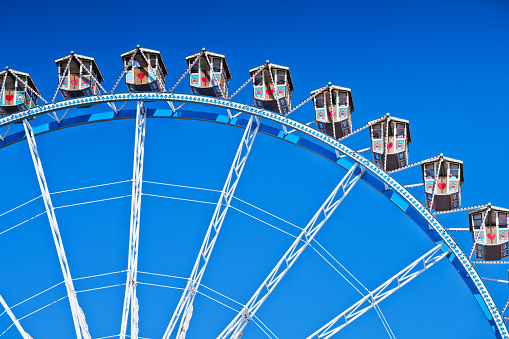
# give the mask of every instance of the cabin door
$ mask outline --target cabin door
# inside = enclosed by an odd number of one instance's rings
[[[273,82],[272,82],[271,75],[268,73],[273,71],[272,70],[268,70],[270,71],[266,72],[264,82],[265,82],[265,86],[266,100],[274,100],[275,97],[274,94],[275,87]],[[274,76],[274,75],[272,76],[273,78]]]
[[[211,87],[211,83],[210,68],[208,65],[207,59],[203,57],[200,61],[201,65],[200,66],[201,70],[200,75],[200,87]]]
[[[14,105],[15,95],[15,79],[11,76],[7,76],[7,73],[6,75],[7,77],[5,85],[5,92],[4,96],[5,100],[4,105]]]
[[[394,148],[395,150],[394,143],[394,142],[393,123],[389,122],[388,134],[389,135],[387,141],[388,139],[388,142],[386,146],[387,150],[387,153],[390,154],[394,153]],[[384,134],[386,131],[387,130],[384,130]],[[385,135],[384,136],[385,138]]]
[[[144,67],[140,65],[140,67],[135,67],[134,70],[134,78],[135,84],[144,84],[148,83],[148,73],[146,65],[145,67]]]

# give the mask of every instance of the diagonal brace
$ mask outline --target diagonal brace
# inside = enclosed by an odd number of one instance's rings
[[[251,116],[246,127],[241,141],[219,199],[197,258],[187,285],[185,289],[163,337],[163,339],[169,339],[170,336],[179,318],[183,314],[178,334],[178,339],[184,339],[190,319],[192,315],[193,302],[216,241],[220,231],[231,201],[240,178],[260,125],[258,118]],[[253,120],[256,119],[256,126],[253,127]]]
[[[64,248],[58,225],[44,173],[41,160],[38,151],[33,131],[28,121],[25,119],[23,122],[27,140],[29,144],[30,150],[37,176],[44,202],[51,229],[66,287],[69,300],[77,338],[91,339],[88,329],[84,314],[78,302]]]
[[[307,338],[312,339],[316,338],[323,339],[329,338],[338,332],[370,309],[377,305],[383,300],[405,285],[426,270],[445,257],[449,255],[452,251],[449,249],[439,253],[444,243],[440,243],[384,283],[357,302]],[[333,327],[338,322],[341,324],[334,328]]]
[[[120,335],[121,339],[125,339],[128,319],[131,315],[131,338],[138,338],[138,301],[136,295],[137,273],[140,220],[141,204],[143,173],[144,147],[147,110],[142,101],[138,101],[137,106],[135,141],[133,168],[132,191],[129,244],[127,277]]]
[[[232,338],[239,339],[248,323],[279,283],[284,276],[292,266],[319,231],[364,173],[365,169],[356,163],[342,179],[305,227],[293,243],[244,307],[217,338],[226,338],[231,333],[233,333]]]

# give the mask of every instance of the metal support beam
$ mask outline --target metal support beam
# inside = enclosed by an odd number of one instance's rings
[[[63,244],[58,225],[44,173],[41,160],[39,156],[37,147],[33,131],[28,121],[23,119],[24,127],[38,180],[45,206],[58,256],[66,287],[71,309],[76,335],[78,339],[91,339],[85,319],[84,313],[78,303],[77,296],[74,288],[70,270],[65,253]]]
[[[178,304],[176,309],[164,334],[163,339],[168,339],[182,314],[182,318],[178,333],[178,339],[184,339],[192,313],[194,299],[204,273],[230,204],[252,146],[260,125],[258,118],[251,116],[247,125],[222,191],[197,258],[187,285]],[[253,120],[256,119],[256,125],[253,129]]]
[[[19,321],[14,315],[12,311],[8,306],[4,299],[3,299],[1,295],[0,296],[0,304],[2,305],[9,316],[20,333],[22,335],[23,339],[32,339],[32,338],[22,327]]]
[[[440,250],[443,244],[438,244],[433,248],[401,271],[347,309],[310,336],[306,339],[321,338],[325,339],[331,337],[356,319],[409,282],[449,254],[452,250],[437,254]],[[419,270],[415,269],[422,263],[423,267]],[[333,329],[333,326],[338,322],[342,323]]]
[[[248,323],[279,283],[325,223],[362,176],[365,169],[356,163],[342,179],[305,227],[289,248],[244,307],[217,338],[226,338],[231,333],[233,333],[232,338],[239,339]]]
[[[127,322],[130,314],[131,320],[131,333],[130,337],[134,339],[138,339],[138,301],[136,295],[138,253],[141,203],[143,175],[144,146],[147,110],[142,101],[138,101],[137,106],[136,126],[135,139],[133,169],[132,193],[130,227],[129,247],[127,277],[124,302],[121,327],[120,338],[125,339],[127,327]]]

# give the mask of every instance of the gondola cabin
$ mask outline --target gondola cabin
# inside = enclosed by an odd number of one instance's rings
[[[409,125],[409,121],[393,117],[388,115],[379,121],[373,121],[369,122],[372,145],[372,151],[375,164],[387,171],[395,170],[408,165],[408,150],[411,139]],[[387,164],[385,164],[385,156],[387,159]]]
[[[126,68],[125,79],[129,92],[160,91],[164,91],[165,77],[168,73],[159,51],[138,47],[137,48],[121,55],[123,61]]]
[[[426,206],[437,211],[446,211],[459,208],[461,204],[461,185],[464,181],[463,166],[463,162],[455,159],[445,157],[441,156],[422,163],[421,167],[423,175],[423,180],[425,188]]]
[[[94,59],[71,52],[71,54],[65,57],[55,60],[55,62],[59,70],[59,89],[63,97],[66,99],[100,94],[100,88],[99,83],[103,82],[104,79]]]
[[[287,115],[291,108],[291,93],[294,89],[292,80],[290,74],[289,68],[273,64],[268,62],[264,65],[249,70],[252,77],[261,67],[265,68],[255,76],[253,80],[254,99],[257,107],[263,108],[283,115]]]
[[[221,98],[227,98],[228,90],[228,83],[231,78],[231,74],[224,55],[214,53],[203,50],[202,52],[186,57],[186,60],[189,66],[193,64],[198,57],[200,59],[191,67],[189,78],[191,91],[196,94]]]
[[[6,115],[11,114],[28,109],[37,105],[37,94],[41,95],[29,74],[13,70],[7,67],[4,71],[0,72],[0,115]]]
[[[508,225],[509,209],[502,208],[489,205],[488,206],[469,212],[469,229],[472,234],[475,245],[475,258],[489,261],[492,260],[499,260],[508,257]]]
[[[311,92],[311,95],[317,94],[316,95],[313,100],[314,104],[316,123],[319,130],[337,139],[339,139],[348,135],[352,132],[352,113],[354,109],[351,90],[348,88],[330,85],[325,88],[316,90]]]

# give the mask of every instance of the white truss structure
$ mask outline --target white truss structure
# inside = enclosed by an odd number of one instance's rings
[[[440,243],[401,271],[347,309],[310,336],[306,339],[312,339],[317,338],[322,339],[326,339],[331,337],[366,312],[378,304],[383,300],[405,285],[420,274],[451,253],[450,249],[446,252],[437,254],[444,245]],[[423,266],[420,270],[416,269],[421,262]],[[341,324],[333,328],[339,321]]]
[[[12,311],[0,294],[0,304],[2,305],[14,324],[20,333],[23,338],[24,339],[32,339],[32,337],[24,330],[19,321],[14,315]]]
[[[138,255],[139,238],[140,220],[143,172],[144,147],[147,111],[142,101],[138,101],[137,106],[135,141],[133,168],[132,191],[129,248],[127,276],[125,295],[123,308],[120,338],[125,339],[129,314],[131,317],[131,333],[130,337],[134,339],[138,339],[138,320],[139,322],[138,311],[139,306],[136,294]]]
[[[63,244],[49,191],[37,147],[33,131],[28,121],[25,119],[23,122],[26,135],[38,180],[45,206],[50,225],[58,256],[66,287],[74,324],[77,339],[91,339],[83,311],[79,305],[76,293],[74,287],[68,262],[65,253]]]
[[[260,125],[258,118],[251,116],[246,127],[235,157],[222,191],[197,258],[187,285],[167,328],[162,339],[169,339],[181,315],[182,317],[177,336],[178,339],[184,339],[192,316],[193,302],[211,254],[220,231],[231,201],[233,196]],[[256,119],[256,127],[252,129],[253,119]]]
[[[244,307],[217,338],[226,338],[230,333],[234,334],[230,337],[237,339],[241,338],[244,329],[264,302],[269,296],[302,253],[325,223],[365,172],[362,166],[358,175],[353,174],[359,165],[355,164],[347,173],[325,201],[280,260]],[[338,191],[340,195],[337,198]]]

